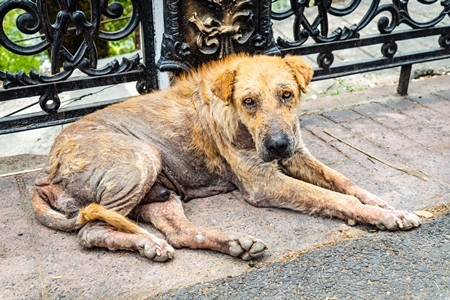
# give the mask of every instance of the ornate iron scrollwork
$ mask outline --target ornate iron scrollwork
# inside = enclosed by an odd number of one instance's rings
[[[384,16],[380,17],[378,24],[378,29],[381,34],[390,33],[401,24],[405,24],[414,29],[432,27],[439,23],[444,17],[450,13],[450,1],[442,1],[443,8],[441,13],[434,18],[426,22],[420,22],[413,19],[408,10],[408,0],[393,0],[391,4],[380,4],[380,0],[373,1],[363,18],[356,24],[349,27],[337,28],[329,34],[329,26],[328,17],[331,16],[343,17],[352,13],[361,4],[361,0],[351,0],[344,8],[337,8],[333,7],[331,1],[316,0],[314,4],[317,8],[318,14],[311,23],[304,14],[305,8],[309,6],[309,0],[290,0],[290,9],[283,12],[272,12],[272,18],[275,20],[284,20],[294,15],[294,24],[293,29],[294,37],[294,41],[288,41],[280,37],[277,40],[278,46],[282,48],[291,47],[297,47],[303,44],[311,37],[316,43],[323,43],[349,39],[359,37],[359,32],[363,29],[377,16],[384,12],[389,13],[391,18]],[[427,5],[437,2],[437,0],[419,0],[420,3]]]
[[[361,4],[362,0],[350,0],[340,3],[341,7],[335,7],[331,0],[290,0],[288,8],[283,11],[272,11],[272,19],[280,21],[293,17],[293,40],[287,40],[281,37],[277,37],[277,44],[282,53],[287,53],[295,49],[300,49],[295,53],[300,53],[306,42],[310,40],[314,41],[317,46],[315,51],[311,51],[307,53],[319,53],[317,59],[319,67],[329,70],[333,62],[333,54],[324,44],[335,44],[332,49],[344,49],[336,46],[338,42],[360,39],[360,32],[372,21],[378,16],[377,26],[381,39],[366,40],[365,45],[381,43],[381,52],[386,59],[393,59],[397,51],[397,45],[393,38],[389,37],[400,24],[406,24],[412,31],[432,28],[441,22],[443,18],[450,15],[450,1],[446,0],[441,1],[442,11],[434,17],[426,21],[417,21],[410,13],[408,8],[409,0],[392,0],[392,4],[381,4],[379,0],[373,0],[367,10],[359,22],[347,27],[337,27],[330,33],[329,16],[344,17],[354,12]],[[448,50],[450,46],[450,34],[444,33],[439,38],[438,42],[441,47]],[[310,6],[315,6],[317,13],[313,19],[308,19],[304,11]],[[430,5],[435,3],[439,0],[417,0],[424,5]],[[321,43],[325,47],[318,47]]]
[[[232,53],[247,52],[255,53],[256,52],[270,54],[279,52],[273,39],[270,17],[270,1],[234,0],[209,0],[205,1],[193,0],[189,1],[167,0],[165,7],[166,26],[162,46],[162,54],[158,64],[159,70],[179,72],[186,71],[204,62],[226,56]]]
[[[253,14],[250,7],[246,8],[246,5],[250,6],[251,2],[247,0],[248,1],[241,1],[236,4],[230,2],[221,4],[228,13],[223,16],[222,21],[214,17],[206,16],[201,20],[196,12],[194,14],[188,21],[195,25],[197,33],[195,40],[195,44],[201,53],[208,55],[215,54],[220,48],[219,57],[223,57],[235,52],[233,46],[233,42],[241,45],[247,42],[254,30],[253,18]]]
[[[391,41],[392,42],[383,43],[383,45],[381,47],[381,51],[384,57],[391,58],[393,58],[398,48],[397,44],[395,42]]]
[[[442,34],[439,38],[439,45],[443,48],[450,50],[450,33],[446,34]]]
[[[53,90],[48,91],[43,95],[39,98],[39,104],[42,110],[48,113],[56,113],[59,108],[61,104],[61,103],[60,99],[55,90],[51,89]]]
[[[332,64],[334,61],[334,55],[329,51],[321,53],[317,56],[317,62],[320,67],[324,69],[329,69]]]
[[[91,17],[89,21],[85,13],[77,9],[77,0],[56,0],[61,10],[57,13],[55,22],[51,23],[48,13],[46,0],[39,0],[35,2],[28,0],[5,0],[0,3],[0,22],[2,22],[7,14],[14,9],[22,9],[26,11],[16,19],[17,29],[24,34],[31,35],[39,32],[43,33],[43,41],[31,46],[23,46],[11,40],[4,31],[3,27],[0,27],[0,44],[11,52],[20,55],[33,55],[45,51],[50,47],[51,75],[44,74],[31,70],[28,76],[23,70],[17,73],[5,72],[0,72],[0,80],[4,81],[4,88],[59,82],[68,79],[76,69],[90,76],[101,76],[126,72],[143,68],[138,54],[130,59],[124,59],[120,64],[116,59],[101,68],[97,68],[98,58],[95,43],[97,39],[112,41],[119,40],[129,35],[135,30],[141,19],[141,4],[139,0],[130,0],[133,10],[128,23],[120,30],[113,32],[105,32],[100,29],[100,22],[103,15],[112,19],[121,17],[123,13],[123,5],[117,2],[113,2],[108,7],[108,1],[102,0],[91,0]],[[74,26],[78,35],[83,35],[83,41],[75,53],[70,53],[64,46],[64,41],[70,26]],[[41,107],[46,111],[55,111],[58,105],[53,105],[59,101],[57,95],[53,93],[47,93],[41,96]],[[53,104],[46,105],[51,100]]]

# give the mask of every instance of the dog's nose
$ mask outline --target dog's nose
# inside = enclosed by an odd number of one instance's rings
[[[273,136],[267,141],[266,146],[269,151],[273,154],[279,157],[283,157],[285,152],[289,145],[289,140],[287,135],[285,134],[279,134],[274,136]]]

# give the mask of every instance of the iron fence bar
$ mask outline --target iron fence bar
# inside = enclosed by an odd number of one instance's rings
[[[411,74],[412,64],[406,64],[408,65],[404,65],[401,67],[400,78],[397,89],[398,94],[402,95],[402,96],[407,94],[407,90],[408,90],[410,76]]]
[[[288,53],[298,55],[305,55],[323,52],[324,51],[334,51],[367,46],[371,46],[384,43],[385,42],[407,40],[444,34],[450,34],[450,26],[440,26],[434,28],[420,29],[399,31],[399,32],[382,35],[371,35],[366,37],[353,39],[316,44],[309,45],[305,44],[300,47],[288,47],[279,49],[283,53]]]
[[[145,67],[143,69],[142,77],[137,83],[137,89],[141,94],[150,92],[155,89],[159,89],[158,77],[157,75],[158,71],[156,66],[155,55],[155,37],[153,9],[153,5],[152,0],[143,0],[141,4],[145,15],[144,14],[145,21],[141,21],[141,29],[143,38],[141,40],[143,52],[143,62]]]
[[[42,128],[70,123],[77,120],[83,116],[94,112],[107,106],[125,100],[123,99],[116,99],[108,101],[98,102],[94,104],[76,106],[74,107],[61,109],[56,113],[49,114],[42,112],[26,114],[15,116],[0,118],[0,135]]]
[[[430,61],[450,58],[450,53],[444,49],[437,49],[435,50],[427,51],[403,54],[399,54],[392,58],[374,59],[366,60],[347,64],[343,64],[327,69],[315,69],[314,74],[313,81],[315,81],[336,78],[336,77],[352,75],[368,72],[398,67],[410,64],[426,62]]]
[[[52,83],[18,87],[0,90],[0,101],[9,100],[13,101],[25,97],[30,97],[42,94],[50,90],[54,91],[58,93],[75,90],[90,88],[109,85],[131,82],[142,80],[146,76],[144,70],[137,70],[135,71],[130,71],[126,73],[109,75],[105,75],[101,77],[84,77],[76,79],[73,79],[66,81]]]

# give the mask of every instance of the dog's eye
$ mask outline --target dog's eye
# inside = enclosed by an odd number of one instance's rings
[[[248,108],[252,108],[256,107],[256,105],[255,101],[251,98],[245,98],[243,101],[244,106],[246,106]]]
[[[283,90],[282,97],[283,102],[286,101],[290,100],[292,97],[292,93],[291,91],[285,90],[284,92]]]

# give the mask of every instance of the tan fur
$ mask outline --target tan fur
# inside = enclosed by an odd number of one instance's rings
[[[52,165],[49,177],[53,178],[56,176],[56,172],[59,171],[59,175],[64,178],[70,178],[71,173],[79,171],[85,168],[89,162],[84,160],[75,150],[77,150],[79,146],[76,141],[69,137],[65,137],[65,140],[61,147],[54,149],[50,159],[53,162]],[[61,162],[62,159],[65,162]]]
[[[173,257],[173,247],[205,248],[220,251],[246,260],[261,257],[266,248],[263,242],[245,234],[218,231],[192,225],[184,215],[181,201],[210,196],[239,189],[247,202],[256,206],[279,207],[337,217],[353,224],[357,221],[372,224],[380,228],[392,230],[409,229],[421,223],[416,216],[404,211],[396,211],[379,198],[357,186],[342,175],[317,161],[305,147],[302,141],[298,116],[301,94],[305,92],[313,74],[312,68],[296,55],[284,57],[240,54],[206,64],[181,76],[169,89],[135,97],[87,116],[64,129],[56,139],[51,151],[48,165],[36,181],[33,204],[38,219],[47,226],[62,230],[75,230],[81,228],[78,234],[80,244],[86,247],[105,247],[112,250],[121,249],[136,251],[156,261],[163,261]],[[165,234],[167,241],[153,236],[125,216],[151,223]]]
[[[142,228],[138,227],[135,223],[131,221],[122,215],[111,210],[109,210],[100,205],[95,203],[92,203],[86,207],[81,208],[77,219],[77,224],[81,226],[91,221],[98,220],[103,221],[117,229],[124,232],[131,233],[142,234],[143,232]]]

